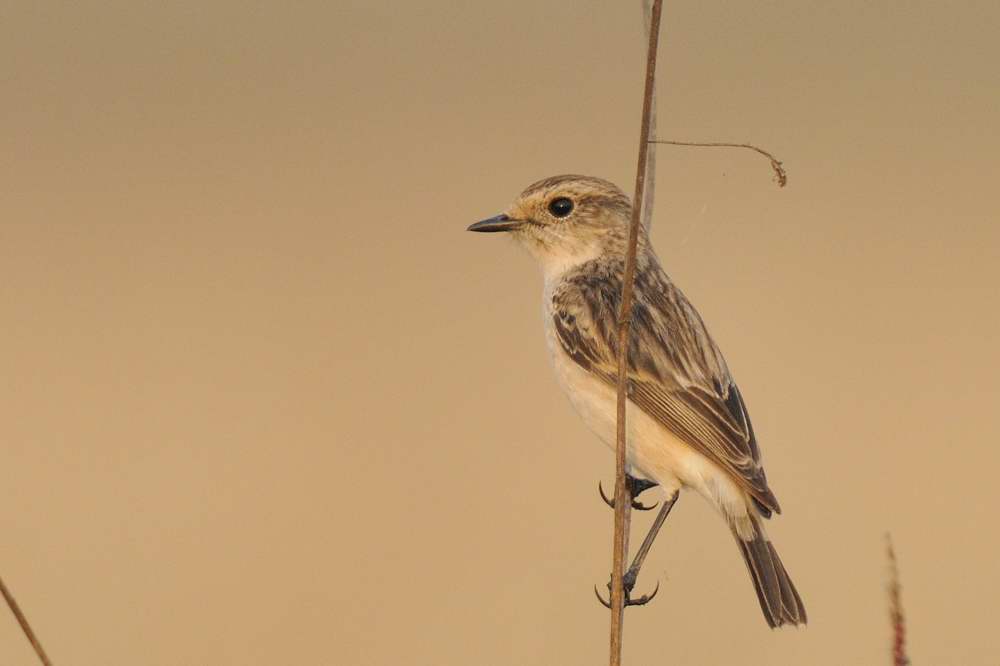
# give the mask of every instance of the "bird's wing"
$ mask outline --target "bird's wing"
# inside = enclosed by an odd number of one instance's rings
[[[628,378],[631,401],[683,441],[730,473],[736,482],[748,492],[764,515],[780,511],[777,500],[768,486],[754,432],[741,395],[720,353],[695,309],[655,264],[637,273],[630,334]],[[557,338],[566,354],[582,367],[614,388],[617,384],[617,317],[622,282],[617,271],[604,274],[580,273],[564,280],[552,295],[552,314]]]

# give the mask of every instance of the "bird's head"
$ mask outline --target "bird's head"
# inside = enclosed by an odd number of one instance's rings
[[[604,255],[623,256],[627,239],[632,207],[629,198],[614,184],[598,178],[575,175],[563,175],[545,179],[531,185],[501,214],[471,225],[468,230],[480,232],[507,232],[530,251],[540,262],[547,273],[559,272]],[[640,246],[645,245],[645,233],[640,231]]]

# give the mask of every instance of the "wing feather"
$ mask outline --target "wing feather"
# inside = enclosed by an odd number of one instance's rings
[[[754,498],[764,515],[780,511],[777,500],[768,486],[757,444],[743,398],[731,376],[723,358],[697,312],[655,263],[651,262],[637,272],[630,340],[628,377],[631,401],[687,444],[723,468]],[[563,280],[552,296],[553,323],[557,338],[564,352],[580,366],[613,387],[617,384],[617,333],[615,324],[621,289],[620,264],[591,264]]]

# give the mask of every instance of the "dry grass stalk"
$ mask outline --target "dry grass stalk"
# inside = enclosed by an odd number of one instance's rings
[[[647,157],[645,183],[645,195],[641,215],[641,223],[647,231],[651,230],[655,193],[656,171],[656,149],[649,151]],[[648,136],[653,137],[657,135],[657,108],[656,81],[654,76],[651,102],[650,123]],[[651,28],[650,23],[652,12],[652,0],[642,0],[641,5],[645,42],[648,43]]]
[[[897,561],[890,534],[886,534],[887,554],[889,565],[889,582],[888,587],[890,620],[893,634],[892,647],[892,654],[893,666],[909,666],[910,661],[906,653],[905,638],[906,640],[905,618],[901,598],[901,586]]]
[[[636,181],[628,248],[626,255],[621,309],[618,324],[618,348],[616,470],[613,554],[611,592],[610,666],[621,666],[625,599],[623,583],[630,519],[631,495],[626,482],[626,423],[628,340],[631,316],[638,236],[645,188],[656,61],[662,5],[662,0],[654,0],[650,17],[650,23]]]
[[[39,659],[44,666],[51,666],[51,662],[47,656],[41,644],[13,596],[1,578],[0,579],[0,592],[5,599],[12,612],[20,625],[24,633],[34,649]]]

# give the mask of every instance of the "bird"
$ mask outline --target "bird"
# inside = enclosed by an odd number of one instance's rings
[[[807,623],[805,605],[767,534],[763,523],[781,510],[766,477],[757,440],[743,398],[721,352],[696,309],[663,270],[650,241],[648,230],[639,226],[627,364],[627,471],[630,487],[638,491],[658,485],[674,502],[681,490],[692,491],[707,500],[726,521],[746,563],[764,618],[771,628]],[[590,430],[613,449],[616,441],[618,346],[617,331],[633,202],[615,185],[600,178],[569,174],[542,179],[526,188],[503,213],[468,226],[470,232],[505,232],[530,252],[540,265],[544,279],[543,310],[546,343],[558,384]],[[635,579],[626,580],[626,596]]]

